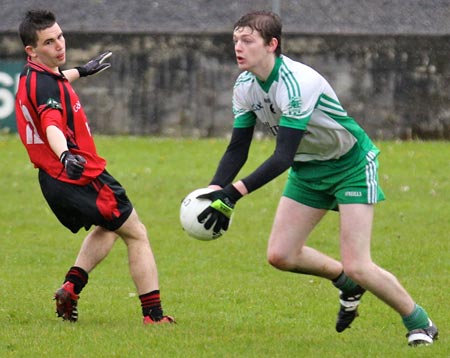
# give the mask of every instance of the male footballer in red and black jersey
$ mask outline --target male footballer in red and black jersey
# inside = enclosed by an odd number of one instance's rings
[[[57,315],[65,320],[74,322],[78,320],[77,305],[80,293],[88,281],[88,275],[109,253],[118,237],[122,238],[127,246],[130,272],[140,298],[144,324],[173,323],[173,318],[163,314],[160,296],[157,268],[145,227],[140,220],[123,187],[105,170],[106,162],[97,152],[82,105],[70,82],[79,78],[95,74],[109,68],[111,64],[103,62],[112,55],[110,51],[105,52],[89,61],[85,65],[64,71],[59,68],[66,63],[66,51],[64,35],[53,13],[45,10],[27,11],[18,31],[29,60],[21,73],[16,99],[16,116],[19,135],[29,155],[30,160],[39,171],[39,181],[42,192],[48,204],[60,222],[74,233],[95,226],[86,237],[74,264],[67,273],[63,284],[55,293]]]
[[[63,73],[56,73],[44,65],[34,62],[30,56],[28,62],[21,74],[17,96],[16,107],[18,131],[32,161],[36,167],[43,170],[52,177],[59,180],[80,185],[88,184],[105,170],[106,161],[97,154],[96,147],[90,132],[87,118],[77,95]],[[54,125],[54,131],[60,130],[64,136],[71,154],[82,156],[85,160],[83,164],[84,169],[81,176],[76,179],[70,178],[58,156],[51,146],[51,141],[47,136],[46,129]]]

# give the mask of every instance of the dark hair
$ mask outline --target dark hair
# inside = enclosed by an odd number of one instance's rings
[[[37,31],[41,31],[54,25],[56,21],[56,17],[51,11],[45,10],[30,10],[26,12],[26,13],[22,21],[19,26],[19,35],[21,39],[24,46],[36,46],[38,38]]]
[[[276,14],[272,12],[266,11],[254,11],[247,14],[243,16],[234,24],[234,30],[245,27],[250,27],[251,29],[260,33],[266,45],[268,45],[272,39],[272,38],[276,38],[278,41],[278,46],[275,53],[278,58],[281,54],[281,45],[282,25],[280,17]]]

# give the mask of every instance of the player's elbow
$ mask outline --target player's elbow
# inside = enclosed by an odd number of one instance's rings
[[[273,160],[276,164],[278,171],[281,173],[288,169],[292,164],[293,163],[293,159],[292,156],[285,155],[275,152],[273,158]]]

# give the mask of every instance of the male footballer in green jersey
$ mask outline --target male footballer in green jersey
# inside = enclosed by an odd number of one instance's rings
[[[367,289],[400,314],[407,331],[408,344],[412,346],[432,344],[439,333],[423,308],[416,303],[393,275],[375,264],[371,258],[370,245],[375,203],[385,199],[377,178],[379,151],[365,132],[346,112],[329,83],[314,69],[281,54],[281,40],[282,26],[280,18],[275,13],[259,11],[246,14],[235,23],[233,34],[234,47],[238,68],[243,71],[236,81],[233,94],[234,125],[230,142],[209,185],[216,191],[200,196],[212,200],[212,204],[199,215],[198,219],[208,229],[212,227],[214,231],[226,230],[235,204],[240,198],[264,185],[290,168],[286,185],[278,206],[268,244],[267,254],[269,263],[279,270],[318,276],[330,280],[339,291],[340,305],[335,328],[341,333],[357,318],[360,299]],[[339,211],[341,262],[306,245],[307,237],[329,210]],[[261,121],[277,139],[274,153],[248,176],[238,181],[232,182],[246,161],[257,120]]]

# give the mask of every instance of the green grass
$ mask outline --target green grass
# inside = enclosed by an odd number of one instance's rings
[[[105,261],[91,274],[89,284],[83,292],[79,303],[80,319],[76,324],[62,322],[55,317],[52,296],[73,262],[86,232],[72,234],[58,223],[44,201],[37,182],[37,172],[29,162],[24,149],[16,136],[0,136],[0,219],[3,234],[0,243],[0,357],[318,357],[450,357],[449,332],[450,237],[449,206],[450,199],[449,142],[381,142],[380,179],[388,200],[377,206],[373,240],[373,260],[395,274],[418,302],[426,308],[440,329],[441,339],[431,347],[412,349],[406,346],[405,330],[398,315],[370,294],[365,295],[361,309],[361,316],[350,329],[338,335],[333,329],[338,306],[337,292],[329,282],[311,277],[279,272],[266,263],[266,243],[278,199],[282,191],[285,175],[239,202],[232,226],[225,236],[214,242],[202,242],[189,238],[179,227],[178,212],[181,198],[195,188],[206,186],[226,145],[226,140],[203,140],[118,137],[97,137],[98,151],[108,159],[108,169],[125,187],[149,233],[152,246],[157,260],[164,308],[166,313],[176,317],[178,325],[155,327],[142,327],[139,303],[128,271],[125,245],[119,242]],[[312,235],[309,244],[338,258],[337,215],[330,212]],[[254,168],[272,152],[274,141],[254,142],[244,175]]]

